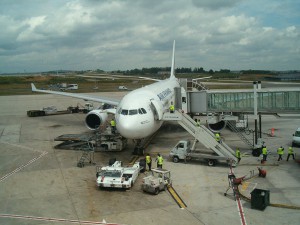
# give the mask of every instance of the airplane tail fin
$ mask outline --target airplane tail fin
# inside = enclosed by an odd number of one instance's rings
[[[34,84],[32,82],[31,84],[32,92],[35,92],[37,90]]]
[[[172,64],[170,74],[170,78],[175,78],[175,41],[174,39],[173,45],[173,49],[172,60]]]

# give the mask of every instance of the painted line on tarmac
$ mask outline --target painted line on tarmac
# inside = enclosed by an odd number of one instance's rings
[[[22,165],[16,169],[0,178],[0,182],[2,182],[14,174],[18,172],[31,164],[45,155],[49,153],[47,152],[41,152],[43,153],[39,155],[39,156],[32,159],[28,162],[26,164]]]
[[[6,214],[0,214],[0,218],[4,218],[19,219],[31,220],[38,221],[44,221],[57,222],[59,223],[64,222],[76,224],[84,224],[91,225],[95,224],[102,225],[124,225],[126,224],[108,223],[104,220],[102,221],[104,222],[88,221],[73,220],[67,219],[53,218],[45,217],[27,216],[22,215]]]

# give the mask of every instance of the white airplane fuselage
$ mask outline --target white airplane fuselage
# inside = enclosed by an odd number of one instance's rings
[[[181,86],[175,76],[175,40],[173,46],[172,64],[170,74],[170,78],[163,80],[157,82],[130,92],[120,101],[113,100],[106,98],[99,98],[92,96],[81,94],[37,89],[33,83],[31,85],[33,92],[37,92],[46,93],[78,98],[98,102],[106,103],[117,107],[117,109],[95,109],[88,113],[85,120],[87,127],[92,130],[98,129],[107,119],[108,112],[115,114],[116,123],[116,127],[119,133],[124,137],[130,139],[143,139],[155,133],[161,126],[163,122],[162,118],[164,113],[168,111],[172,101],[174,102],[174,88]]]
[[[116,127],[119,133],[124,137],[131,139],[141,139],[150,136],[160,128],[163,122],[161,119],[162,114],[168,110],[170,105],[172,101],[174,102],[174,87],[180,87],[178,80],[174,77],[170,77],[169,79],[163,80],[153,84],[140,88],[129,93],[123,98],[117,108],[115,116],[116,120]]]

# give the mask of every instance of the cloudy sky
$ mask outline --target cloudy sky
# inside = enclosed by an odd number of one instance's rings
[[[160,67],[171,66],[172,42],[176,39],[176,67],[202,67],[206,70],[228,69],[232,70],[249,69],[284,70],[300,70],[300,0],[295,0],[0,0],[0,73],[31,72],[65,69],[75,70],[102,69],[107,71],[120,69],[122,70],[147,67]]]

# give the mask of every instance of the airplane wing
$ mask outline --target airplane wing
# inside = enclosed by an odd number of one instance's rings
[[[37,89],[33,83],[31,83],[32,91],[33,92],[38,92],[52,94],[65,96],[82,99],[92,101],[98,102],[105,103],[112,105],[118,105],[120,101],[121,100],[111,99],[113,98],[100,97],[92,96],[81,94],[64,92],[54,91]]]
[[[162,81],[159,79],[151,78],[147,77],[143,77],[139,76],[140,77],[128,75],[116,75],[100,74],[95,74],[93,75],[77,75],[77,76],[86,78],[101,79],[125,79],[123,78],[134,80],[145,80],[158,81]]]

